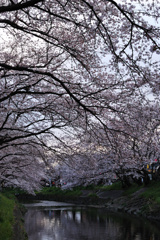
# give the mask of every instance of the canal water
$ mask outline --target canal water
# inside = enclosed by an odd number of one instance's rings
[[[41,202],[25,204],[28,210],[25,216],[25,228],[28,234],[29,240],[160,240],[160,222],[159,226],[144,219],[125,214],[119,213],[112,213],[108,212],[105,208],[96,208],[80,206],[65,203],[49,201],[39,201]]]

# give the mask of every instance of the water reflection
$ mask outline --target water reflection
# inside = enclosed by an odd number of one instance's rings
[[[64,205],[59,207],[58,205],[56,206],[39,208],[35,206],[28,209],[28,211],[25,216],[25,226],[30,240],[160,240],[160,231],[155,225],[137,218],[126,215],[109,213],[102,209],[86,208]]]

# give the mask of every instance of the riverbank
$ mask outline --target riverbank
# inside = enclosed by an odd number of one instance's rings
[[[131,186],[130,188],[124,189],[115,185],[108,187],[96,188],[98,187],[86,188],[78,188],[71,190],[62,190],[54,187],[46,188],[39,192],[37,192],[35,196],[27,194],[27,193],[15,190],[9,190],[9,194],[4,192],[0,194],[0,230],[1,234],[0,236],[0,240],[23,240],[27,239],[24,229],[23,216],[21,207],[16,200],[16,197],[19,201],[32,200],[47,200],[63,202],[72,203],[82,205],[87,205],[96,207],[105,208],[109,211],[114,212],[124,212],[129,214],[146,218],[159,224],[160,220],[160,182],[152,183],[147,186]]]
[[[48,200],[64,202],[73,203],[98,207],[104,207],[108,209],[108,211],[120,212],[124,212],[138,216],[144,217],[150,220],[155,221],[160,221],[160,182],[156,182],[144,187],[144,186],[138,187],[140,186],[133,186],[129,188],[125,189],[120,188],[118,189],[114,189],[115,185],[109,188],[103,189],[92,188],[94,189],[81,189],[80,191],[76,190],[70,191],[62,191],[57,189],[56,192],[54,189],[50,188],[36,194],[36,196],[28,195],[29,194],[17,196],[20,199]]]
[[[123,196],[116,198],[110,199],[107,201],[106,202],[105,206],[109,211],[120,212],[124,212],[138,216],[140,216],[148,219],[152,221],[159,222],[160,220],[160,205],[152,198],[146,198],[145,196],[145,192],[148,190],[145,188],[143,188],[127,196]]]
[[[108,211],[117,212],[123,212],[146,218],[151,221],[160,222],[160,201],[159,203],[160,197],[160,184],[158,183],[151,185],[147,187],[143,187],[139,188],[135,191],[130,188],[123,190],[109,190],[99,191],[96,193],[98,197],[97,201],[98,205],[99,205],[103,204],[103,208],[104,206]]]
[[[17,201],[14,195],[10,194],[7,195],[0,193],[0,240],[26,240],[28,239],[24,229],[23,214],[22,208]]]

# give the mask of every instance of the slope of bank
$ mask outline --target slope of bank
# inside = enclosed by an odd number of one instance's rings
[[[153,221],[160,222],[160,181],[155,183],[151,183],[148,187],[144,187],[133,186],[127,189],[118,188],[114,185],[110,188],[99,188],[95,187],[91,189],[78,189],[68,190],[62,191],[61,189],[53,188],[47,188],[38,193],[34,196],[23,192],[23,193],[13,189],[10,195],[0,193],[0,240],[23,240],[28,239],[24,230],[23,216],[22,211],[20,206],[13,195],[14,193],[18,199],[23,201],[26,200],[46,200],[57,201],[87,205],[98,207],[105,207],[108,211],[121,212],[125,212],[129,214],[133,214],[139,216],[141,216]]]
[[[66,202],[79,204],[97,206],[106,208],[110,211],[115,211],[128,212],[126,213],[142,216],[151,220],[160,221],[160,182],[153,182],[149,185],[144,187],[134,186],[129,187],[131,188],[123,189],[121,188],[117,189],[113,186],[110,188],[104,188],[106,189],[100,188],[86,189],[76,190],[70,191],[72,190],[63,191],[59,189],[50,188],[46,189],[41,192],[37,193],[36,196],[29,195],[25,194],[19,196],[19,199],[27,199],[44,200],[48,200]]]
[[[160,221],[160,204],[156,202],[156,201],[154,198],[150,197],[149,198],[145,196],[145,192],[148,190],[145,188],[143,188],[137,191],[132,194],[125,196],[124,195],[120,197],[116,198],[108,199],[106,202],[105,206],[108,210],[112,211],[116,211],[125,212],[131,214],[138,215],[136,216],[141,216],[153,221]]]
[[[110,211],[119,212],[124,212],[135,215],[144,217],[148,219],[156,222],[160,221],[160,182],[153,182],[149,185],[144,187],[133,186],[127,189],[120,189],[116,190],[112,189],[108,190],[100,190],[96,192],[97,197],[98,197],[97,201],[98,205],[103,203],[105,207],[106,208]],[[81,195],[84,196],[84,193]]]
[[[3,239],[10,240],[12,238],[13,232],[12,226],[14,221],[14,217],[13,213],[14,209],[14,200],[8,198],[2,194],[0,194],[0,240],[5,240]]]
[[[24,240],[28,239],[24,229],[22,209],[21,208],[14,196],[15,195],[9,194],[8,196],[4,194],[0,193],[0,240]]]

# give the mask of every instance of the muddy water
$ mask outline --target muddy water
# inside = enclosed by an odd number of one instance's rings
[[[64,203],[47,201],[42,201],[38,203],[25,204],[28,210],[25,216],[25,227],[29,237],[29,240],[160,240],[160,228],[156,225],[147,221],[147,220],[139,218],[124,214],[114,213],[108,213],[105,209],[86,207],[78,206]]]

